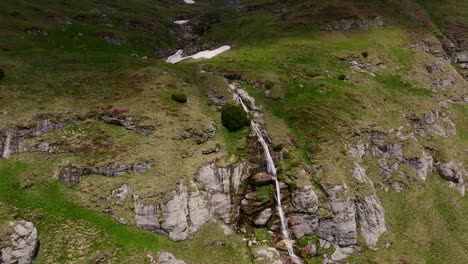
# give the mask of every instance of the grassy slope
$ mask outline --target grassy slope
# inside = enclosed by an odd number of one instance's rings
[[[98,199],[122,183],[130,181],[137,192],[146,193],[150,200],[165,190],[172,188],[180,177],[190,175],[203,160],[197,155],[181,166],[173,166],[174,162],[180,162],[181,149],[197,150],[191,143],[170,144],[171,136],[196,123],[219,122],[219,113],[203,105],[206,89],[224,89],[217,81],[199,74],[196,67],[200,66],[224,72],[237,72],[251,80],[273,83],[271,93],[283,99],[274,101],[266,100],[261,89],[247,88],[266,109],[268,127],[276,142],[288,143],[293,154],[289,162],[299,166],[298,157],[325,168],[320,180],[331,184],[349,180],[350,163],[342,146],[349,134],[372,125],[385,131],[405,122],[400,115],[411,111],[428,111],[433,103],[430,91],[420,88],[421,84],[405,77],[405,72],[413,69],[412,60],[431,59],[407,50],[410,18],[397,13],[395,8],[378,2],[358,1],[351,3],[342,1],[293,3],[288,5],[289,14],[281,15],[270,12],[283,5],[266,1],[255,1],[262,9],[239,15],[222,8],[215,10],[225,13],[228,19],[213,28],[207,37],[234,44],[234,49],[210,61],[169,66],[157,61],[144,61],[129,54],[150,55],[154,46],[171,46],[171,40],[165,33],[170,23],[165,17],[175,15],[166,4],[158,5],[157,11],[148,7],[148,1],[122,1],[110,4],[118,13],[107,12],[115,26],[111,29],[96,22],[74,22],[64,31],[49,19],[39,4],[27,3],[37,7],[18,6],[18,2],[4,1],[1,17],[6,29],[0,39],[0,65],[7,73],[7,78],[0,85],[2,112],[0,123],[7,124],[14,120],[25,122],[38,112],[87,112],[106,106],[130,109],[130,113],[146,117],[149,124],[157,125],[160,129],[141,146],[130,147],[120,161],[133,161],[150,155],[161,163],[140,178],[130,176],[114,179],[90,176],[79,187],[69,188],[59,184],[50,176],[59,160],[68,160],[73,155],[42,158],[22,154],[13,161],[0,161],[1,183],[0,200],[12,207],[19,217],[36,221],[43,242],[56,241],[73,247],[45,247],[38,259],[38,263],[61,262],[113,255],[121,262],[145,260],[145,250],[168,249],[184,260],[199,263],[215,260],[230,263],[244,263],[248,256],[237,237],[226,238],[228,246],[208,251],[206,245],[223,237],[221,231],[209,227],[187,242],[175,243],[165,238],[118,224],[107,216],[94,210],[107,205]],[[436,262],[443,259],[454,264],[465,256],[468,241],[461,234],[466,234],[464,214],[468,205],[433,174],[425,188],[416,187],[401,194],[380,194],[387,216],[390,235],[381,240],[394,242],[389,249],[355,256],[359,262],[385,261],[389,257],[395,262]],[[318,31],[317,23],[326,19],[333,9],[331,17],[356,12],[359,17],[382,13],[389,21],[385,29],[366,32],[355,31],[326,33]],[[78,13],[90,14],[92,9],[109,10],[103,2],[79,1],[63,7],[50,0],[47,8],[71,17]],[[376,79],[364,73],[351,73],[348,63],[338,58],[349,57],[374,64],[382,61],[388,68],[378,68]],[[237,154],[242,152],[246,130],[233,135],[223,130],[217,141],[225,141],[228,153]],[[125,17],[142,17],[153,24],[154,33],[127,31],[120,17]],[[443,148],[449,156],[457,156],[467,139],[467,128],[459,126],[457,138],[451,140],[452,149]],[[128,45],[112,46],[96,38],[95,32],[110,31],[127,39]],[[189,105],[177,105],[169,99],[173,90],[189,93]],[[26,35],[22,30],[33,25],[48,30],[49,36]],[[457,124],[466,123],[466,106],[454,108]],[[201,7],[182,7],[181,13],[191,16],[209,5],[203,2]],[[32,188],[22,190],[19,180],[25,177],[34,183]],[[70,229],[81,235],[76,239],[56,234]],[[400,235],[415,236],[421,233],[426,234],[414,242],[409,240],[400,241]],[[360,58],[360,52],[366,50],[371,55],[366,59]],[[346,74],[348,81],[344,82],[335,78],[340,74]],[[436,145],[444,147],[445,141],[434,139]],[[75,250],[74,243],[83,244],[83,250]],[[79,31],[84,35],[77,40],[72,36]],[[291,165],[286,164],[286,174],[292,174]],[[170,152],[154,146],[173,147]],[[430,215],[426,213],[426,208],[433,208]],[[434,234],[427,232],[440,226]],[[21,16],[11,15],[17,9]],[[455,211],[449,210],[452,206],[460,209]]]

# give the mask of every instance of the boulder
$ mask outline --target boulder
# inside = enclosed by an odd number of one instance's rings
[[[10,236],[10,242],[8,246],[1,249],[0,259],[0,263],[31,264],[38,252],[39,248],[39,241],[37,231],[33,224],[34,223],[23,221],[16,221],[14,222],[10,222],[13,232]]]
[[[462,174],[461,170],[460,170],[455,162],[451,161],[447,163],[437,164],[437,168],[441,176],[448,181],[450,181],[456,183],[463,181]]]
[[[262,226],[266,225],[266,224],[271,217],[273,212],[274,211],[270,208],[268,208],[259,213],[255,220],[254,219],[254,224],[258,226]]]
[[[254,258],[254,263],[259,264],[284,264],[284,263],[281,258],[280,254],[277,249],[263,245],[256,247],[252,248],[252,254]]]
[[[262,172],[258,173],[256,173],[249,178],[249,183],[255,186],[261,186],[271,184],[273,180],[271,176],[268,173]]]

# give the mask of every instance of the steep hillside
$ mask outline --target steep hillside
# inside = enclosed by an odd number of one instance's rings
[[[463,263],[468,257],[468,202],[466,198],[468,152],[468,5],[463,1],[271,1],[267,0],[233,1],[18,1],[0,2],[0,77],[0,263],[96,263],[183,263]],[[226,128],[228,105],[243,105],[230,119],[234,123],[244,119],[244,109],[253,125],[243,122],[240,130]],[[224,46],[223,52],[209,59],[179,58]],[[277,177],[268,165],[269,151],[278,173]],[[285,240],[283,223],[292,241]],[[269,149],[262,148],[263,137]]]

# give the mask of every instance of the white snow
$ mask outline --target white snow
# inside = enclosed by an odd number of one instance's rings
[[[208,59],[220,54],[230,49],[231,47],[227,45],[226,46],[222,46],[214,50],[208,50],[199,52],[189,57],[191,57],[195,59]]]
[[[166,62],[173,64],[174,64],[184,59],[182,56],[183,50],[178,50],[177,52],[166,59]]]
[[[227,45],[225,45],[213,50],[208,50],[202,51],[190,56],[184,57],[182,57],[183,50],[178,50],[177,52],[166,59],[166,62],[173,64],[174,64],[178,62],[189,58],[198,59],[209,59],[226,51],[230,49],[231,47]]]
[[[185,3],[190,4],[195,4],[195,1],[191,0],[184,0]]]
[[[173,22],[176,24],[181,25],[182,25],[190,21],[188,20],[177,20]]]

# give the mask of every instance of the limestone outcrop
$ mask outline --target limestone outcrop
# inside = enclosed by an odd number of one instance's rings
[[[9,237],[9,241],[8,245],[0,250],[0,263],[13,264],[31,264],[38,252],[39,248],[39,241],[37,231],[33,223],[24,221],[16,221],[9,224],[12,229],[12,232]]]

